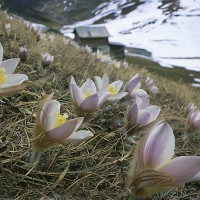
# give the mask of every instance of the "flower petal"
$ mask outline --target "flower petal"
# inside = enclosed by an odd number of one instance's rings
[[[74,131],[78,122],[78,118],[70,120],[63,124],[57,127],[46,132],[46,133],[49,138],[50,139],[54,141],[55,142],[59,142],[63,143],[64,142],[63,140],[67,139]]]
[[[163,122],[154,127],[149,133],[149,134],[144,137],[141,142],[140,149],[140,157],[143,164],[141,164],[148,167],[155,168],[154,169],[160,166],[161,166],[170,160],[174,153],[175,144],[175,140],[172,128],[170,127],[168,123],[164,122]]]
[[[5,72],[3,73],[8,74],[12,74],[15,70],[20,60],[19,58],[15,58],[11,59],[7,59],[9,60],[2,61],[1,66],[2,67],[5,69]]]
[[[138,72],[128,83],[126,87],[126,91],[129,93],[131,93],[136,86],[137,86],[140,81],[141,77],[140,79]]]
[[[114,101],[122,99],[122,98],[128,94],[127,92],[121,92],[113,96],[110,96],[108,99],[108,101]]]
[[[87,98],[83,100],[80,106],[80,108],[84,111],[89,112],[93,112],[97,110],[98,106],[99,98],[97,94],[94,94],[87,97]]]
[[[128,115],[128,120],[130,123],[131,124],[136,125],[137,118],[138,114],[138,105],[136,104],[132,104],[129,110]]]
[[[24,74],[8,74],[5,76],[6,80],[3,84],[0,85],[0,88],[5,88],[19,85],[25,81],[28,81],[28,76]]]
[[[76,131],[81,125],[84,119],[84,117],[79,117],[78,120],[77,124],[74,131]]]
[[[136,123],[137,125],[144,126],[150,123],[151,115],[152,114],[145,110],[139,110]]]
[[[200,170],[200,157],[196,156],[181,156],[174,159],[157,170],[167,173],[174,178],[176,183],[178,184],[188,182],[195,179],[200,178],[200,177],[196,175],[199,174]]]
[[[98,107],[101,107],[108,99],[111,95],[109,92],[105,92],[104,94],[100,96],[98,94],[99,98]]]
[[[92,132],[90,131],[81,130],[77,132],[73,132],[67,139],[67,141],[72,142],[83,140],[86,140],[94,136]]]
[[[81,90],[77,85],[73,84],[71,84],[71,94],[75,105],[80,106],[80,105],[84,98],[83,97],[82,91]]]
[[[124,83],[120,80],[116,81],[115,81],[112,83],[111,84],[115,86],[116,93],[118,93],[120,90],[123,84]]]
[[[103,86],[101,77],[97,76],[94,77],[96,83],[97,89],[100,90]]]
[[[102,78],[102,85],[103,87],[108,85],[109,83],[109,78],[107,74],[108,73],[105,73]]]
[[[57,111],[59,115],[60,113],[60,103],[58,101],[54,100],[51,100],[45,104],[44,105],[42,108],[40,115],[40,121],[41,125],[45,131],[50,131],[48,130],[54,129],[54,127],[56,122],[57,116],[56,118],[56,113]]]
[[[87,81],[80,87],[82,88],[80,88],[83,93],[83,94],[87,92],[88,88],[89,89],[91,90],[91,94],[95,94],[97,92],[95,84],[91,79],[87,79]]]
[[[141,89],[137,89],[133,90],[130,94],[129,92],[131,98],[135,98],[136,96],[140,97],[144,97],[147,96],[147,92],[145,90]]]

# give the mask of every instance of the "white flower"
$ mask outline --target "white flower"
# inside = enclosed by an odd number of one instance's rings
[[[24,74],[13,74],[18,64],[20,59],[18,58],[10,59],[3,61],[2,62],[3,54],[3,48],[0,42],[0,96],[10,96],[20,90],[24,89],[27,85],[22,85],[22,83],[28,80],[28,76]]]
[[[107,74],[105,73],[101,79],[99,76],[94,76],[95,80],[98,90],[101,90],[103,88],[107,90],[111,95],[108,99],[110,101],[114,101],[119,100],[128,94],[127,92],[119,92],[123,84],[124,83],[120,80],[115,81],[109,84],[109,78]]]
[[[43,67],[46,67],[51,65],[51,64],[54,60],[54,56],[52,56],[48,53],[44,53],[46,54],[42,54],[42,60],[43,58],[42,63]]]

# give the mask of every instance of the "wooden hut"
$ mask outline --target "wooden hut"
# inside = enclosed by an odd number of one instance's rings
[[[75,40],[79,45],[84,46],[88,45],[89,46],[94,50],[96,50],[98,49],[104,52],[108,53],[109,51],[108,37],[110,36],[105,26],[79,26],[74,29],[75,39]]]
[[[109,42],[110,50],[110,56],[118,60],[123,60],[125,57],[125,46],[122,44],[118,42]]]

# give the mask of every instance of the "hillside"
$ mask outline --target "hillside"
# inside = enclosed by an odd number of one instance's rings
[[[42,40],[38,41],[35,33],[29,29],[21,22],[8,16],[0,11],[1,24],[0,22],[0,41],[4,49],[4,59],[15,58],[19,56],[19,47],[24,46],[28,49],[28,58],[24,63],[20,62],[15,72],[27,74],[33,85],[11,97],[0,98],[0,124],[1,128],[0,137],[1,174],[0,183],[0,199],[89,199],[108,199],[131,199],[126,184],[127,171],[135,148],[135,144],[130,145],[125,142],[124,117],[126,117],[126,104],[122,102],[105,105],[93,118],[91,122],[83,125],[87,130],[91,130],[94,134],[94,137],[87,141],[56,146],[43,153],[40,162],[37,166],[30,163],[31,143],[34,130],[38,105],[45,94],[54,93],[54,98],[60,101],[62,106],[62,113],[67,112],[72,116],[76,115],[72,106],[69,85],[72,74],[80,85],[88,78],[92,78],[97,75],[101,76],[106,72],[112,81],[119,80],[126,82],[136,74],[139,73],[142,78],[142,86],[148,75],[154,79],[160,91],[158,94],[151,96],[151,103],[161,107],[160,119],[167,120],[173,129],[176,140],[176,144],[175,155],[195,155],[200,156],[200,152],[199,147],[200,137],[199,133],[192,135],[190,142],[185,146],[182,137],[185,129],[186,115],[186,107],[191,101],[200,108],[200,96],[199,89],[188,86],[181,82],[174,82],[154,74],[150,74],[147,70],[130,64],[128,68],[117,68],[113,63],[109,65],[96,59],[91,53],[87,53],[78,47],[74,42],[64,39],[61,35],[56,35],[54,40]],[[158,194],[146,199],[151,200],[169,199],[196,200],[200,199],[199,185],[199,181],[188,183],[182,188]],[[47,52],[54,55],[55,59],[50,67],[43,68],[41,62],[41,54]],[[11,29],[4,29],[7,23],[11,23]],[[141,134],[136,135],[136,142],[141,138]],[[143,129],[142,134],[146,133],[149,130]]]

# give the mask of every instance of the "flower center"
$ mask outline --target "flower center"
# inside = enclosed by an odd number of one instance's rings
[[[55,114],[57,118],[55,123],[54,128],[55,128],[63,124],[68,120],[66,118],[68,117],[64,114],[65,115],[59,115],[59,114],[57,111]]]
[[[0,84],[3,84],[5,81],[6,80],[6,76],[4,72],[5,72],[5,69],[2,67],[0,67]]]
[[[91,95],[91,90],[90,89],[86,89],[88,90],[83,94],[84,96],[84,98],[86,98]]]
[[[109,93],[110,91],[111,95],[112,96],[116,95],[116,89],[114,85],[113,84],[109,84],[107,87]]]

